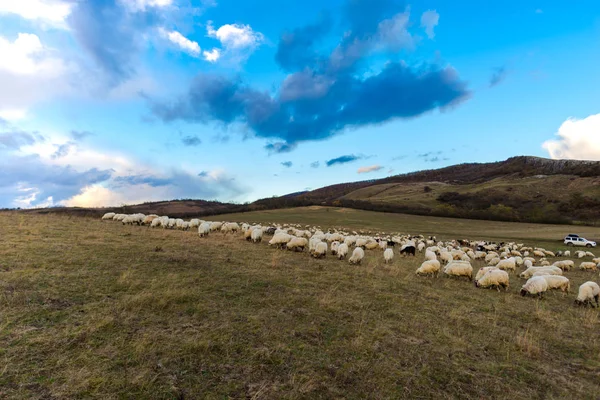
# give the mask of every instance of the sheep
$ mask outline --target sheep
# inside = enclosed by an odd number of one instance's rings
[[[358,247],[365,247],[367,243],[367,240],[363,238],[358,238],[355,243],[355,246]]]
[[[426,246],[424,242],[420,242],[417,247],[418,252],[422,252],[425,248],[425,246]]]
[[[600,265],[600,258],[595,258],[591,261],[594,263],[598,265],[599,263]]]
[[[600,287],[597,283],[592,281],[588,281],[581,285],[579,288],[577,299],[575,300],[575,304],[580,305],[585,305],[590,304],[593,308],[593,299],[596,303],[596,307],[600,306],[599,300],[600,298]]]
[[[292,238],[286,245],[287,249],[289,250],[300,251],[304,251],[305,247],[308,245],[308,241],[306,238],[296,237],[292,237]]]
[[[112,220],[116,214],[113,212],[109,212],[104,214],[101,219],[104,220]]]
[[[360,247],[356,247],[353,251],[353,252],[349,260],[350,265],[351,264],[359,264],[361,263],[363,258],[364,258],[364,250]]]
[[[500,263],[501,259],[498,257],[494,257],[486,264],[489,266],[496,266]]]
[[[514,257],[512,257],[507,259],[501,260],[496,265],[497,268],[502,270],[516,272],[516,262]]]
[[[531,260],[524,260],[523,264],[525,268],[529,268],[533,267],[533,264]]]
[[[221,227],[221,232],[225,234],[238,232],[240,230],[240,226],[235,222],[226,222],[228,223],[224,223]]]
[[[341,243],[337,248],[337,256],[340,260],[346,257],[347,254],[349,250],[348,245],[344,244],[346,243]]]
[[[414,245],[403,245],[400,250],[400,254],[405,255],[410,255],[415,256],[416,252],[416,249]]]
[[[192,219],[189,221],[190,227],[190,228],[194,228],[199,226],[201,223],[199,219]],[[204,222],[203,220],[202,222]]]
[[[484,275],[488,272],[495,269],[499,269],[497,267],[493,266],[486,266],[488,267],[483,267],[479,269],[474,280],[476,281],[478,280]]]
[[[499,258],[499,257],[498,253],[494,252],[489,252],[485,257],[485,259],[484,259],[487,264],[489,264],[490,261],[495,258]]]
[[[495,287],[498,291],[503,287],[507,292],[509,288],[509,276],[507,272],[503,270],[497,269],[492,269],[484,273],[479,279],[475,278],[475,286],[483,288]]]
[[[592,252],[586,251],[585,254],[585,256],[594,258],[595,256]]]
[[[211,223],[207,222],[203,222],[198,228],[198,233],[200,237],[208,236],[209,232],[211,231],[210,226],[211,228]]]
[[[340,242],[338,241],[333,241],[330,247],[332,256],[337,254],[338,247],[340,246]]]
[[[145,216],[142,222],[143,225],[151,225],[151,224],[155,219],[160,218],[156,215],[154,214],[150,214],[152,215]]]
[[[548,290],[548,284],[546,280],[543,276],[534,276],[529,279],[522,287],[520,293],[522,297],[528,294],[533,295],[537,295],[541,298],[543,293]]]
[[[160,218],[156,218],[151,222],[150,227],[152,227],[153,228],[161,226],[162,222],[162,219]]]
[[[566,271],[572,270],[570,269],[574,267],[574,262],[571,260],[562,260],[554,262],[553,266],[555,266],[561,268],[561,270]]]
[[[263,231],[261,227],[254,227],[254,229],[252,229],[251,236],[251,238],[250,236],[252,242],[255,243],[261,242],[262,240]]]
[[[553,266],[549,266],[545,267],[530,267],[528,268],[520,274],[521,278],[529,279],[533,276],[548,275],[562,275],[562,271],[559,267]]]
[[[548,289],[559,289],[563,292],[569,293],[570,287],[570,283],[569,279],[563,276],[555,275],[543,275],[542,277],[545,279],[548,285]]]
[[[315,247],[311,255],[316,258],[323,258],[326,256],[327,250],[327,243],[325,242],[319,242]]]
[[[211,223],[210,224],[210,231],[213,232],[218,230],[221,229],[221,228],[223,224],[222,222],[213,222]]]
[[[453,260],[452,254],[446,251],[441,251],[440,254],[439,258],[442,263],[447,264]],[[435,256],[435,253],[434,254]]]
[[[389,248],[385,250],[383,255],[384,257],[384,262],[387,263],[393,260],[394,254],[393,250],[390,248]]]
[[[539,250],[535,250],[533,253],[534,256],[541,258],[541,257],[545,257],[545,253]]]
[[[431,274],[432,276],[436,276],[439,274],[440,268],[440,262],[437,260],[425,260],[421,265],[416,271],[417,276],[418,275],[427,275]]]
[[[451,276],[464,276],[471,280],[472,280],[472,273],[473,269],[469,261],[452,261],[445,267],[443,271],[446,275]]]
[[[379,248],[379,243],[371,239],[370,240],[369,239],[365,245],[365,249],[370,250],[374,250],[378,248]]]
[[[571,252],[572,251],[568,250],[564,252],[563,255],[565,257],[569,257],[571,256]]]
[[[287,244],[292,238],[292,236],[286,233],[276,233],[269,242],[269,246],[273,245],[276,247],[281,247],[281,248]]]
[[[425,255],[425,260],[437,260],[437,257],[435,253],[429,250],[426,250]]]
[[[582,262],[579,266],[578,268],[581,270],[588,270],[595,271],[597,270],[597,266],[595,263],[591,262]]]

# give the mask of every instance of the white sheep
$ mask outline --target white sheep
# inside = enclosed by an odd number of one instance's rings
[[[578,295],[575,303],[579,305],[586,305],[588,304],[594,306],[593,301],[595,300],[597,308],[599,305],[600,291],[600,287],[597,283],[592,281],[588,281],[583,284],[579,287]]]
[[[203,222],[198,228],[198,233],[200,237],[208,236],[208,235],[211,230],[211,223],[207,222]]]
[[[195,228],[199,226],[201,222],[200,221],[199,219],[192,219],[188,222],[190,223],[190,228]],[[202,222],[204,222],[203,220]]]
[[[262,239],[263,231],[261,227],[254,227],[254,229],[252,229],[251,236],[251,240],[253,243],[257,243],[262,241]]]
[[[562,275],[562,271],[559,267],[553,266],[547,266],[545,267],[530,267],[528,268],[520,274],[520,278],[528,279],[535,275],[535,276],[546,275]]]
[[[347,253],[348,253],[349,249],[348,245],[345,243],[341,243],[337,248],[337,256],[340,260],[346,257]]]
[[[537,295],[541,298],[543,293],[548,290],[548,284],[546,280],[543,276],[534,276],[529,279],[522,287],[520,293],[522,297],[528,294],[533,295]]]
[[[363,238],[358,238],[357,240],[356,238],[355,245],[357,247],[366,247],[367,243],[367,239]]]
[[[417,276],[418,275],[427,275],[431,274],[432,276],[436,276],[439,274],[440,268],[440,262],[437,260],[425,260],[421,265],[416,271]]]
[[[221,232],[225,234],[238,232],[240,230],[240,226],[235,222],[226,222],[228,223],[224,223],[221,227]]]
[[[393,260],[394,256],[394,253],[392,249],[390,248],[386,248],[383,254],[384,258],[384,262],[387,263]]]
[[[474,280],[477,281],[485,274],[490,271],[498,268],[494,266],[486,266],[488,267],[483,267],[479,269]]]
[[[564,257],[569,257],[571,256],[571,252],[572,251],[568,250],[563,253]]]
[[[579,269],[582,270],[588,270],[595,271],[597,270],[597,266],[595,263],[591,262],[583,262],[579,265]]]
[[[428,249],[425,252],[425,260],[437,260],[437,256],[436,256],[435,252],[432,251]]]
[[[353,251],[353,252],[349,260],[350,265],[351,264],[359,264],[361,263],[363,258],[364,258],[364,250],[360,247],[356,247]]]
[[[304,251],[304,250],[308,244],[308,240],[306,238],[300,237],[292,237],[292,238],[286,245],[286,246],[288,250],[299,251]]]
[[[112,220],[113,218],[116,214],[113,212],[108,212],[110,213],[105,213],[101,219],[104,220]]]
[[[543,275],[542,277],[545,279],[548,285],[548,289],[559,289],[564,292],[569,293],[570,287],[570,283],[569,279],[563,276],[557,275]]]
[[[292,236],[286,233],[276,233],[269,242],[269,246],[281,247],[282,249],[292,238]]]
[[[501,260],[496,264],[496,267],[501,270],[516,272],[516,262],[514,257],[512,257],[507,259]]]
[[[328,247],[326,242],[320,242],[318,243],[317,243],[314,249],[311,254],[313,257],[318,258],[322,258],[326,257],[326,255]]]
[[[330,246],[331,254],[336,256],[338,248],[340,246],[340,242],[338,241],[332,241]]]
[[[443,271],[446,275],[451,276],[464,276],[472,280],[472,275],[473,269],[469,261],[452,261],[445,267]]]
[[[223,224],[222,222],[213,222],[211,223],[210,224],[210,231],[213,232],[218,230],[221,229],[221,228]]]
[[[497,269],[491,269],[486,272],[480,277],[475,279],[475,286],[483,288],[495,287],[498,291],[503,287],[507,292],[509,288],[509,276],[507,272],[503,270]]]
[[[574,262],[571,260],[562,260],[554,262],[553,266],[559,267],[560,268],[564,271],[568,271],[572,269],[574,266]]]

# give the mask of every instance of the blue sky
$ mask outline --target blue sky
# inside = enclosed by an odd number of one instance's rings
[[[79,206],[105,206],[178,198],[198,198],[241,202],[349,181],[380,178],[396,174],[463,163],[496,161],[519,155],[600,160],[600,13],[598,1],[511,1],[495,2],[434,0],[405,2],[391,0],[273,1],[195,0],[0,0],[0,207]]]

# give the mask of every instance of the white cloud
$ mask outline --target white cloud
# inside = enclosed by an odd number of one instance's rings
[[[156,8],[168,7],[173,4],[173,0],[120,0],[121,3],[126,6],[129,10],[134,11],[143,11],[149,8],[155,7]]]
[[[7,108],[5,109],[0,109],[0,119],[2,119],[8,121],[16,121],[24,119],[27,117],[27,110],[25,109],[12,108]]]
[[[600,160],[600,114],[595,114],[583,119],[568,118],[560,127],[557,133],[558,139],[545,141],[542,146],[549,154],[552,159]]]
[[[423,27],[428,37],[432,40],[435,36],[434,29],[438,24],[439,20],[439,14],[434,10],[428,10],[422,14],[421,19],[421,27]]]
[[[227,24],[222,26],[215,30],[210,20],[207,25],[207,30],[208,36],[219,40],[226,54],[235,61],[241,61],[248,57],[264,40],[264,36],[259,32],[255,32],[250,25],[234,24]]]
[[[203,51],[203,55],[205,60],[209,62],[215,62],[220,58],[221,54],[220,50],[216,48],[214,48],[210,51]]]
[[[374,172],[383,169],[383,167],[379,165],[373,165],[371,166],[366,166],[358,168],[357,172],[358,174]]]
[[[21,116],[24,116],[29,108],[36,103],[51,97],[69,92],[71,88],[67,78],[71,71],[72,67],[68,65],[60,58],[56,56],[54,51],[44,46],[37,35],[29,33],[19,33],[17,37],[12,41],[0,35],[0,113],[10,116],[4,119],[17,119]]]
[[[66,27],[65,21],[71,12],[74,3],[57,0],[0,0],[0,14],[15,14],[27,20],[37,20],[52,24],[57,27]]]
[[[187,38],[180,33],[176,31],[168,31],[161,29],[160,31],[163,36],[167,38],[173,43],[177,45],[180,49],[193,56],[197,57],[200,55],[201,49],[197,42],[191,40]]]

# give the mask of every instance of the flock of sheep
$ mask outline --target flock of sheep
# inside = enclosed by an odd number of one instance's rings
[[[398,246],[400,255],[409,256],[424,253],[425,260],[416,271],[417,276],[438,276],[440,272],[448,276],[465,277],[473,281],[472,261],[479,260],[485,262],[487,266],[480,268],[474,278],[475,286],[481,288],[509,289],[510,273],[516,273],[518,268],[526,268],[518,276],[527,280],[520,290],[521,295],[535,295],[541,297],[545,291],[555,289],[568,293],[570,289],[570,280],[562,275],[576,266],[573,260],[558,260],[551,264],[549,258],[572,256],[569,251],[555,253],[541,248],[528,247],[517,243],[493,243],[465,240],[437,241],[435,237],[401,235],[393,236],[387,235],[371,236],[339,231],[325,233],[316,227],[300,229],[300,225],[271,226],[251,225],[246,223],[205,221],[198,219],[187,221],[156,215],[107,213],[101,219],[120,221],[124,224],[146,225],[155,228],[188,230],[197,228],[200,238],[219,231],[225,234],[242,232],[245,239],[254,243],[261,242],[266,235],[270,236],[269,246],[296,251],[306,251],[315,258],[325,257],[329,251],[341,261],[351,254],[347,261],[351,264],[360,264],[365,256],[365,250],[383,250],[384,263],[392,262],[395,254],[393,248]],[[580,286],[575,303],[581,305],[600,306],[600,287],[596,282],[588,281]],[[593,260],[579,263],[578,269],[596,271],[600,263],[600,258],[596,258],[590,251],[577,251],[572,255],[579,259],[589,257]]]

